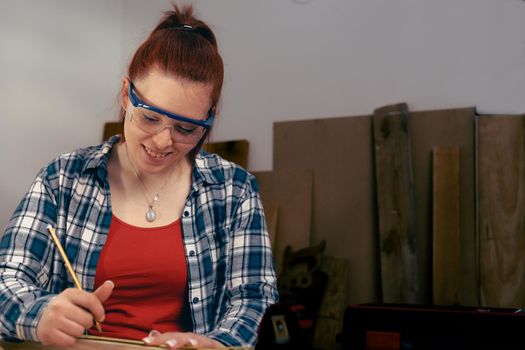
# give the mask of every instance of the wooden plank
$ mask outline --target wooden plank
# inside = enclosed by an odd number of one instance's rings
[[[237,164],[246,169],[247,169],[248,165],[249,143],[247,140],[230,140],[232,141],[214,142],[206,143],[203,147],[206,151],[210,153],[214,153],[219,155],[223,158],[227,160],[231,161]]]
[[[277,273],[280,274],[282,268],[283,256],[285,248],[289,245],[295,250],[301,249],[310,246],[312,202],[312,190],[313,176],[311,170],[291,170],[283,171],[253,172],[259,184],[261,199],[264,207],[271,207],[276,205],[279,209],[279,213],[277,218],[277,228],[274,234],[276,238],[275,243],[274,255]]]
[[[478,171],[479,223],[480,293],[481,305],[488,307],[523,307],[525,303],[525,168],[525,116],[479,116],[477,121],[478,131],[477,143],[478,151]]]
[[[324,255],[321,262],[320,270],[326,273],[328,277],[327,284],[316,322],[314,336],[314,349],[337,349],[336,335],[341,332],[343,321],[345,308],[348,304],[346,302],[347,286],[350,274],[350,265],[348,259],[328,256]]]
[[[371,115],[363,116],[341,117],[281,122],[274,123],[274,144],[273,167],[274,171],[312,169],[314,182],[313,188],[311,244],[315,245],[322,240],[327,240],[325,255],[348,258],[350,274],[346,288],[347,303],[362,303],[380,300],[378,255],[377,250],[376,221],[374,201],[372,150]]]
[[[168,347],[164,344],[157,346],[147,346],[144,342],[137,340],[133,340],[114,338],[87,336],[85,336],[78,339],[75,344],[71,346],[49,345],[43,345],[39,343],[27,341],[19,342],[10,342],[0,340],[0,349],[9,350],[64,350],[68,349],[73,350],[126,350],[141,349],[145,350],[152,349],[165,349]],[[253,347],[224,347],[223,350],[253,350]],[[181,350],[187,349],[202,350],[211,350],[208,348],[194,348],[182,347]]]
[[[270,240],[272,246],[272,250],[275,252],[276,251],[277,233],[278,215],[279,211],[278,205],[269,201],[267,201],[263,204]]]
[[[435,147],[433,151],[433,255],[433,305],[459,305],[461,263],[460,256],[460,189],[459,185],[460,173],[460,147]]]
[[[414,185],[408,121],[408,108],[405,103],[378,108],[374,111],[373,126],[375,153],[378,216],[379,220],[380,258],[383,302],[390,303],[415,303],[420,302],[417,267],[415,220]]]
[[[461,170],[460,175],[460,208],[461,218],[460,223],[461,259],[460,268],[461,272],[460,305],[469,306],[479,306],[479,291],[476,228],[476,193],[474,133],[475,107],[409,112],[409,119],[415,187],[415,196],[417,212],[416,221],[419,281],[424,304],[432,304],[432,170],[432,149],[436,146],[444,146],[457,147],[461,148],[460,157]]]
[[[380,302],[380,277],[377,232],[373,159],[373,145],[371,129],[371,116],[342,117],[279,122],[274,124],[274,169],[313,169],[314,177],[312,224],[312,244],[324,239],[327,241],[326,254],[348,258],[350,262],[350,276],[347,291],[348,303]],[[432,303],[432,149],[437,145],[461,147],[460,197],[461,271],[460,305],[479,306],[479,287],[476,242],[476,191],[474,139],[475,107],[409,112],[409,119],[417,213],[416,221],[418,278],[424,303]]]
[[[102,141],[106,141],[107,140],[112,136],[117,134],[121,134],[123,131],[123,122],[107,122],[104,124],[103,137]]]

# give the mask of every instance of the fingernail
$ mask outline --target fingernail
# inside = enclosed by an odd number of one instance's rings
[[[169,347],[174,347],[178,344],[177,340],[171,339],[170,339],[165,342]]]
[[[155,330],[151,330],[149,333],[149,337],[153,337],[159,335],[160,333],[159,331]]]
[[[152,343],[153,339],[149,336],[142,339],[142,341],[146,343],[147,344],[148,344]]]
[[[112,287],[116,286],[115,285],[113,281],[109,280],[108,280],[103,283],[111,284]]]
[[[189,338],[188,341],[192,346],[196,346],[198,343],[199,342],[195,339],[191,338]]]

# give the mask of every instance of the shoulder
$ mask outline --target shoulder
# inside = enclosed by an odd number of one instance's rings
[[[87,172],[101,170],[106,171],[110,152],[112,148],[118,141],[120,137],[116,136],[109,140],[98,145],[90,146],[77,149],[71,152],[64,153],[59,155],[47,164],[41,171],[39,175],[50,180],[61,177],[69,178],[69,179],[81,176]]]
[[[195,175],[208,184],[214,184],[231,185],[237,187],[249,187],[258,192],[258,186],[254,176],[249,172],[237,164],[227,160],[216,154],[210,153],[202,152],[197,155],[195,162]]]

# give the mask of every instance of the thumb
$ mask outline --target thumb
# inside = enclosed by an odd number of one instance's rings
[[[108,280],[101,285],[93,292],[95,296],[99,299],[101,303],[105,302],[108,299],[112,292],[114,287],[114,283],[112,281]]]

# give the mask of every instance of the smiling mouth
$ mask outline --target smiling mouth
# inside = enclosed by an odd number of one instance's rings
[[[147,147],[143,145],[143,147],[147,154],[157,159],[161,159],[164,158],[170,154],[172,152],[158,153],[153,151]]]

